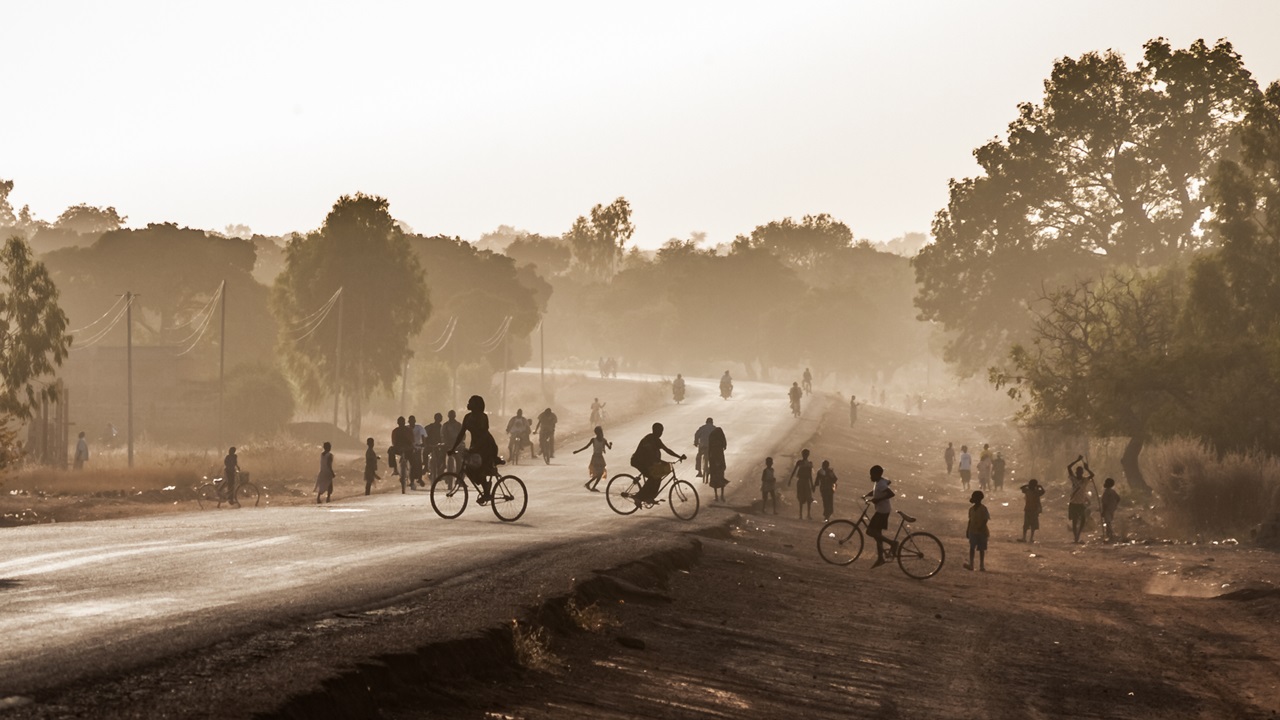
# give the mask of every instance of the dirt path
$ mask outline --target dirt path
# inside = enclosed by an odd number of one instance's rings
[[[872,570],[867,554],[848,569],[824,564],[813,547],[819,522],[792,519],[793,501],[780,516],[746,513],[724,538],[702,538],[702,562],[690,572],[680,572],[651,602],[615,602],[601,607],[595,631],[551,634],[541,665],[507,682],[449,688],[448,696],[413,697],[387,717],[634,718],[724,717],[1035,718],[1274,718],[1280,710],[1280,599],[1273,553],[1255,549],[1146,544],[1070,544],[1060,503],[1047,503],[1041,542],[1027,546],[1014,541],[1021,526],[1020,504],[1011,495],[993,502],[993,534],[986,573],[963,571],[965,495],[945,484],[914,440],[966,432],[963,421],[939,422],[869,408],[852,431],[833,411],[813,450],[841,471],[842,516],[856,506],[847,498],[868,488],[865,468],[873,461],[884,464],[900,495],[899,507],[919,516],[919,525],[943,538],[949,555],[942,574],[924,583],[908,579],[893,565]]]

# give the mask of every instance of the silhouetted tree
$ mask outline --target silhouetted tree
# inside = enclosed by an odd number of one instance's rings
[[[68,320],[58,303],[58,289],[43,264],[35,260],[25,241],[15,236],[6,241],[0,256],[0,342],[0,424],[5,424],[5,416],[27,418],[43,397],[51,399],[55,396],[53,386],[41,379],[48,379],[67,356],[71,343],[71,336],[66,333]]]
[[[583,215],[577,218],[565,238],[572,250],[575,261],[587,276],[598,280],[611,278],[615,274],[626,243],[633,236],[635,228],[631,221],[631,208],[629,202],[622,196],[607,206],[598,204],[591,209],[589,219]]]
[[[785,262],[801,271],[815,270],[824,259],[841,250],[850,247],[853,241],[852,233],[848,226],[824,213],[817,215],[806,215],[799,224],[789,217],[756,227],[749,236],[739,236],[733,244],[737,247],[748,246],[767,250]]]
[[[546,277],[558,276],[568,271],[572,260],[572,251],[566,242],[561,238],[548,237],[535,234],[527,234],[514,240],[506,246],[505,254],[515,260],[517,264],[523,265],[527,264],[535,266],[540,274]]]
[[[83,235],[100,235],[110,231],[119,229],[128,218],[119,214],[114,207],[103,208],[90,206],[86,204],[79,204],[67,208],[54,222],[55,227],[68,230]]]

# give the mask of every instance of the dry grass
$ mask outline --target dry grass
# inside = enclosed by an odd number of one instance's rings
[[[579,606],[575,599],[571,598],[565,602],[565,609],[568,615],[578,628],[588,632],[599,633],[620,624],[614,617],[594,603],[584,606]]]
[[[513,647],[519,664],[523,667],[536,670],[550,670],[561,666],[561,660],[550,651],[550,635],[544,627],[523,623],[512,619],[512,637]]]
[[[1143,470],[1159,499],[1160,521],[1167,532],[1189,538],[1206,537],[1248,536],[1255,527],[1275,514],[1280,507],[1280,460],[1261,453],[1230,453],[1221,458],[1203,441],[1182,438],[1151,445],[1142,454]]]

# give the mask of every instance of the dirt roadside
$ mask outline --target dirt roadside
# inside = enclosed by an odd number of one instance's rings
[[[538,718],[831,717],[928,718],[1275,718],[1280,710],[1280,595],[1274,553],[1256,549],[1154,544],[1070,544],[1061,507],[1048,506],[1040,543],[1016,543],[1022,513],[1011,497],[996,497],[988,573],[963,570],[965,498],[940,480],[909,440],[939,435],[939,422],[869,408],[857,429],[830,413],[813,451],[843,471],[841,516],[857,506],[847,498],[866,489],[865,468],[873,458],[897,479],[901,507],[918,516],[920,526],[942,537],[949,555],[940,575],[924,582],[910,580],[892,565],[872,570],[867,555],[847,569],[824,564],[814,549],[819,522],[793,520],[794,501],[777,517],[746,510],[723,536],[700,538],[701,560],[692,570],[673,570],[669,582],[654,581],[647,596],[599,600],[585,621],[568,628],[549,623],[527,668],[508,676],[407,692],[382,716],[406,720],[433,717]]]

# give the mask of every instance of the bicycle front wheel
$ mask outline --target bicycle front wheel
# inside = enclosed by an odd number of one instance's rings
[[[857,523],[843,518],[827,522],[820,530],[817,540],[817,549],[823,560],[831,564],[846,566],[855,561],[861,554],[864,544],[864,536]]]
[[[611,478],[606,487],[606,499],[609,506],[614,512],[623,515],[630,515],[638,509],[634,499],[641,489],[641,483],[635,476],[624,474],[618,474]]]
[[[445,519],[454,519],[461,515],[468,503],[468,493],[466,480],[455,473],[444,473],[432,482],[430,490],[430,502],[433,509],[439,516]]]
[[[526,486],[520,478],[509,474],[498,479],[493,483],[491,505],[494,513],[499,519],[505,522],[513,522],[519,519],[524,513],[527,507],[527,495]]]
[[[670,507],[677,518],[686,521],[692,520],[696,516],[699,509],[699,497],[693,485],[687,481],[679,480],[672,484],[668,498]]]
[[[249,482],[245,482],[237,485],[236,490],[237,500],[243,504],[247,504],[251,502],[253,506],[257,507],[261,499],[261,490],[257,485]]]
[[[924,532],[915,532],[907,535],[899,544],[897,555],[898,564],[904,573],[910,577],[921,580],[929,578],[937,574],[945,562],[945,550],[940,540],[931,534]]]

